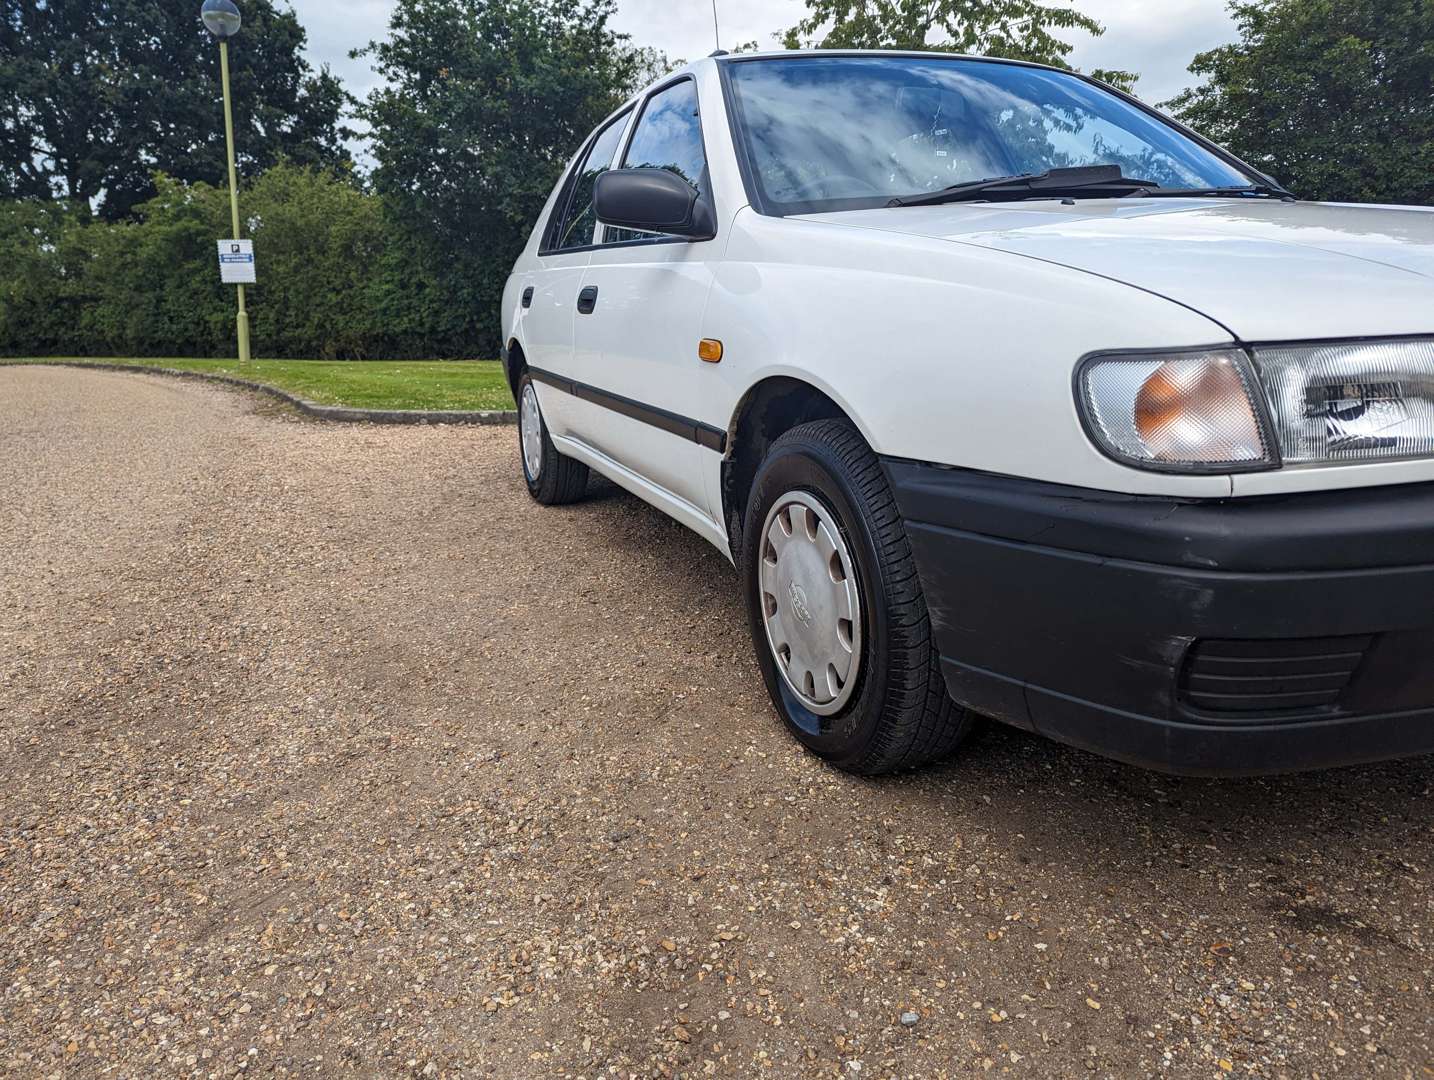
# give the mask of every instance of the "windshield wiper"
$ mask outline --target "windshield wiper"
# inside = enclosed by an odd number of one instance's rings
[[[994,178],[960,184],[926,194],[893,198],[887,203],[889,207],[923,206],[979,199],[1017,199],[1029,197],[1058,197],[1066,195],[1099,196],[1118,196],[1161,189],[1155,181],[1125,177],[1119,166],[1091,166],[1053,169],[1041,174],[1025,174]]]
[[[1256,183],[1248,185],[1191,189],[1168,188],[1144,189],[1137,193],[1138,197],[1180,198],[1259,196],[1277,198],[1296,202],[1296,198],[1291,192],[1274,184]]]

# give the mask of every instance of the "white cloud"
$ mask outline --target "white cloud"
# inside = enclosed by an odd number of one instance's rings
[[[1151,103],[1163,102],[1198,81],[1187,70],[1195,54],[1236,39],[1235,27],[1222,0],[1088,0],[1079,7],[1105,25],[1106,33],[1098,39],[1085,35],[1077,36],[1071,62],[1084,69],[1107,68],[1137,71],[1141,76],[1137,93]]]
[[[308,60],[316,66],[326,63],[352,94],[362,97],[379,82],[367,60],[349,60],[348,53],[386,35],[393,5],[392,0],[343,0],[342,4],[331,0],[291,0],[291,5],[308,35]],[[236,46],[242,44],[242,36],[236,40]]]
[[[653,45],[672,56],[690,59],[706,55],[714,49],[712,0],[619,0],[616,28],[631,35],[636,43]],[[731,48],[740,43],[756,40],[763,49],[779,47],[777,38],[802,17],[806,7],[800,0],[717,0],[722,47]]]

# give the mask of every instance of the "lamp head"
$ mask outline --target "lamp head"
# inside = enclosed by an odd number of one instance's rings
[[[238,33],[242,22],[240,11],[232,0],[204,0],[201,10],[201,19],[208,31],[217,39],[223,41],[233,37]]]

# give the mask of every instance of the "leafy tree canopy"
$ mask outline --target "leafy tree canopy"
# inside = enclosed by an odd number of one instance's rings
[[[1278,178],[1302,196],[1319,199],[1434,204],[1434,3],[1429,0],[1255,0],[1231,4],[1239,29],[1240,41],[1198,55],[1189,70],[1205,77],[1205,83],[1167,103],[1181,119]]]
[[[608,26],[615,0],[475,0],[398,0],[387,38],[360,51],[372,59],[386,84],[371,94],[358,112],[371,126],[376,167],[372,181],[393,214],[426,244],[433,260],[461,290],[451,297],[456,316],[465,320],[473,340],[496,348],[497,306],[505,278],[561,171],[587,135],[630,92],[639,76],[662,61],[633,48]]]
[[[197,0],[0,0],[0,198],[66,198],[78,206],[96,206],[105,217],[118,218],[155,193],[152,175],[159,170],[178,180],[224,180],[225,160],[218,49],[199,21]],[[347,163],[339,120],[346,98],[338,81],[325,70],[314,73],[301,56],[306,34],[291,10],[277,10],[271,0],[244,0],[242,31],[230,44],[237,150],[242,170],[253,175],[282,158],[298,163],[331,167]]]
[[[1030,0],[807,0],[808,16],[785,33],[787,48],[878,49],[925,50],[1023,60],[1066,68],[1073,46],[1061,36],[1061,31],[1079,31],[1100,37],[1105,27],[1073,7]],[[1092,75],[1128,90],[1138,77],[1124,71],[1096,70]]]

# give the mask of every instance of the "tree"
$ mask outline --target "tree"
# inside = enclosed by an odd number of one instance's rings
[[[1059,31],[1082,31],[1098,37],[1105,32],[1101,23],[1072,7],[1029,0],[806,0],[809,15],[785,34],[786,47],[926,50],[1024,60],[1069,69],[1068,56],[1074,47],[1060,36]],[[1128,90],[1138,77],[1128,72],[1097,69],[1093,76]]]
[[[561,171],[587,135],[629,92],[642,65],[654,63],[608,27],[615,0],[483,0],[459,5],[445,0],[398,0],[387,37],[357,54],[370,56],[386,84],[371,94],[358,112],[371,126],[376,167],[372,181],[389,211],[428,252],[427,267],[446,284],[448,295],[432,329],[451,355],[492,355],[498,345],[498,304],[505,278]]]
[[[94,206],[105,218],[119,218],[156,193],[151,174],[161,171],[178,180],[222,180],[226,169],[217,47],[200,23],[195,0],[0,0],[0,198],[65,198],[78,207]],[[306,36],[292,11],[278,11],[271,0],[245,0],[243,32],[230,45],[237,146],[242,171],[254,175],[281,159],[329,168],[347,165],[339,118],[348,98],[326,69],[315,74],[301,56]]]
[[[1434,204],[1434,4],[1428,0],[1261,0],[1231,4],[1241,40],[1198,55],[1189,69],[1206,80],[1166,104],[1182,119],[1308,198]]]
[[[25,355],[64,355],[68,350],[83,309],[76,302],[76,279],[83,275],[88,261],[73,243],[81,215],[63,201],[32,201],[0,202],[0,356]]]
[[[632,73],[629,84],[625,89],[631,94],[636,94],[658,80],[686,65],[686,59],[674,59],[655,47],[648,46],[633,49],[631,54],[632,64]]]

